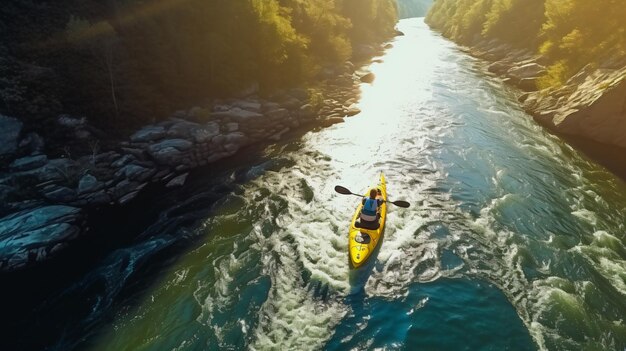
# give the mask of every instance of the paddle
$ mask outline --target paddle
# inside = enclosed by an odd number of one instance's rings
[[[344,187],[340,186],[335,186],[335,188],[334,188],[336,192],[345,195],[353,195],[361,197],[365,197],[365,196],[358,194],[353,193],[348,189]],[[400,201],[384,201],[393,204],[399,207],[406,208],[407,208],[411,205],[408,202],[399,200]]]

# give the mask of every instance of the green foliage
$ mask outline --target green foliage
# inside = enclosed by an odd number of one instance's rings
[[[395,0],[146,0],[81,1],[60,0],[39,5],[29,2],[11,4],[0,9],[1,17],[16,20],[0,24],[10,50],[8,54],[0,53],[0,64],[6,58],[38,63],[54,74],[49,78],[57,87],[51,93],[62,105],[62,112],[84,116],[106,128],[112,121],[124,127],[165,116],[177,109],[188,107],[213,96],[228,96],[255,82],[260,84],[262,94],[281,87],[303,84],[312,79],[322,66],[340,64],[351,57],[353,45],[379,42],[392,35],[397,18]],[[16,105],[27,103],[26,94],[12,94],[19,87],[1,86],[16,81],[9,76],[0,79],[0,112],[21,111]],[[31,21],[34,14],[40,17],[42,24]],[[36,88],[19,86],[20,90],[32,90]]]
[[[613,57],[626,57],[626,7],[621,0],[599,0],[595,1],[579,0],[436,0],[427,17],[427,23],[451,39],[470,45],[484,39],[498,39],[517,47],[528,49],[542,54],[548,62],[547,75],[540,80],[540,87],[545,88],[561,85],[587,64],[599,65]]]
[[[308,104],[310,104],[312,108],[316,111],[322,108],[324,104],[324,96],[322,92],[320,90],[311,88],[307,90],[308,96]]]

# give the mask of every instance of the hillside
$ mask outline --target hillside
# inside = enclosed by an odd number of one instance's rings
[[[541,123],[558,132],[626,148],[626,113],[623,107],[626,103],[626,40],[626,8],[620,1],[608,0],[589,2],[578,0],[478,0],[437,0],[425,20],[430,26],[452,40],[470,47],[471,54],[493,62],[488,69],[528,93],[520,95],[520,99],[525,109]]]
[[[324,67],[341,64],[359,51],[360,45],[378,43],[392,35],[397,18],[395,0],[313,0],[256,0],[236,1],[214,0],[167,1],[161,0],[135,1],[23,1],[9,0],[0,8],[0,36],[4,39],[0,45],[0,113],[19,118],[35,126],[60,114],[83,116],[100,127],[113,131],[164,118],[178,108],[186,108],[209,97],[229,96],[245,88],[258,85],[261,93],[267,94],[279,88],[297,85],[313,80]]]

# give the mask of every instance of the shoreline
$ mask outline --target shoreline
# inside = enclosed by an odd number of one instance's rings
[[[58,122],[72,134],[89,140],[93,153],[73,159],[69,153],[64,157],[49,158],[43,151],[45,141],[38,134],[22,132],[23,124],[15,118],[0,116],[0,125],[9,126],[8,146],[0,155],[8,167],[0,173],[0,224],[5,230],[0,237],[0,243],[6,246],[0,256],[0,273],[14,272],[40,265],[57,256],[61,256],[71,245],[89,232],[86,213],[99,209],[128,208],[145,190],[157,185],[166,189],[183,187],[192,173],[204,167],[216,167],[242,150],[258,144],[276,142],[288,134],[304,132],[320,127],[329,127],[361,112],[356,104],[360,97],[360,83],[373,81],[374,77],[367,69],[373,58],[383,53],[390,39],[379,44],[359,47],[353,56],[359,67],[349,61],[324,70],[317,81],[306,88],[294,88],[279,91],[267,99],[261,98],[256,91],[249,91],[246,96],[213,100],[209,106],[196,106],[184,111],[177,111],[165,120],[141,127],[126,140],[119,141],[95,138],[83,119],[61,116]],[[99,145],[107,145],[106,150],[100,150]]]

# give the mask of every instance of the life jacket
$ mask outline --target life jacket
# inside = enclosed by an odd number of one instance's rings
[[[366,198],[365,203],[361,211],[361,214],[370,217],[370,216],[374,216],[374,218],[377,214],[377,212],[378,204],[377,199]]]

